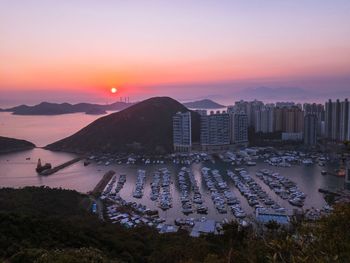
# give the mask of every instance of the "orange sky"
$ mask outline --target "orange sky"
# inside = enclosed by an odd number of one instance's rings
[[[301,4],[293,0],[264,2],[256,1],[210,1],[202,0],[200,4],[192,1],[177,1],[171,4],[156,0],[148,3],[141,1],[130,2],[110,1],[102,2],[78,0],[74,1],[13,0],[0,2],[0,90],[43,90],[91,92],[104,92],[114,86],[120,88],[118,95],[124,96],[128,95],[167,93],[156,87],[172,84],[185,84],[264,79],[277,79],[291,80],[297,78],[350,76],[350,1],[336,0],[331,2],[323,0],[311,0]],[[193,97],[199,90],[187,91]],[[267,85],[263,82],[256,85]]]

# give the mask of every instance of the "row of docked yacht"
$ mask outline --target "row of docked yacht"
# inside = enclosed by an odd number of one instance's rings
[[[180,192],[180,198],[182,207],[182,211],[185,215],[193,213],[192,203],[191,199],[190,186],[187,176],[188,174],[188,170],[184,167],[179,171],[178,176],[178,181]]]
[[[189,168],[182,167],[178,174],[178,178],[180,193],[180,198],[182,206],[182,212],[187,215],[193,213],[195,208],[197,213],[206,214],[208,209],[203,203],[202,196],[199,189],[197,182],[194,176],[191,172]]]
[[[133,193],[133,197],[136,198],[142,198],[143,196],[145,182],[146,174],[145,170],[143,170],[139,169],[137,172],[137,176],[135,189],[134,189]]]
[[[223,179],[218,170],[211,170],[205,167],[202,170],[202,174],[208,188],[210,192],[213,203],[215,207],[219,213],[223,214],[227,213],[227,207],[229,207],[236,218],[239,219],[244,218],[246,215],[241,206],[239,201],[233,192],[229,188],[227,184]]]
[[[191,184],[191,189],[193,192],[193,203],[196,205],[196,209],[197,213],[202,214],[207,214],[208,210],[208,207],[204,205],[204,202],[202,198],[202,194],[200,192],[200,188],[199,190],[198,184],[195,178],[193,173],[188,170],[188,173]]]
[[[143,164],[147,165],[148,164],[164,164],[164,160],[154,160],[142,158],[144,159],[141,160]]]
[[[171,160],[173,164],[180,165],[189,165],[193,163],[198,163],[202,161],[205,161],[209,160],[208,154],[203,152],[201,153],[181,153],[171,154],[170,156],[170,160]]]
[[[227,184],[223,179],[218,170],[212,170],[212,174],[217,186],[218,190],[223,194],[224,200],[229,208],[230,208],[232,212],[235,216],[237,218],[244,218],[246,215],[240,205],[240,202],[233,192],[230,190]]]
[[[160,193],[160,188],[161,178],[160,173],[161,172],[157,171],[153,173],[152,179],[151,184],[150,182],[151,188],[150,199],[153,201],[158,201],[158,200]]]
[[[272,157],[270,158],[265,160],[264,162],[272,166],[283,167],[291,167],[291,164],[289,163],[290,159],[289,157]]]
[[[104,197],[114,204],[106,206],[106,213],[109,220],[113,223],[118,223],[127,228],[131,228],[142,225],[146,225],[150,227],[154,227],[158,229],[165,221],[165,219],[158,216],[158,211],[149,209],[145,205],[139,204],[135,202],[128,202],[122,198],[119,194],[115,193],[110,193]]]
[[[214,180],[213,176],[213,172],[209,168],[203,167],[202,170],[202,175],[206,184],[207,188],[209,189],[211,196],[211,198],[215,207],[220,214],[225,214],[227,213],[227,209],[225,199],[223,194],[221,190],[220,192],[217,186],[217,182]],[[221,184],[221,188],[225,187],[224,186],[224,182],[220,180]],[[219,174],[215,172],[214,173],[216,176],[216,178],[219,178]]]
[[[276,151],[278,152],[270,153],[266,153],[262,156],[264,160],[264,162],[272,166],[285,167],[291,167],[291,165],[295,165],[302,164],[308,166],[313,165],[313,164],[318,162],[319,166],[324,166],[329,158],[318,153],[312,152],[287,151]]]
[[[120,175],[120,176],[118,180],[117,185],[115,189],[115,192],[118,193],[119,193],[122,188],[123,188],[126,181],[126,176],[127,175],[124,174]]]
[[[172,203],[171,188],[170,189],[171,181],[171,175],[168,169],[166,168],[162,168],[158,170],[161,172],[161,181],[160,185],[161,185],[160,191],[159,202],[159,207],[163,210],[167,210],[171,208],[172,207]]]
[[[296,184],[292,181],[276,172],[274,172],[268,169],[262,169],[256,173],[256,176],[262,180],[272,190],[280,197],[285,200],[289,199],[288,200],[289,203],[294,206],[303,207],[306,196],[303,192],[299,190]]]
[[[254,209],[268,207],[274,209],[278,212],[285,212],[285,209],[272,200],[269,196],[253,178],[246,170],[237,168],[235,172],[228,170],[227,172],[228,176],[232,179],[235,185],[243,196],[247,199],[249,206],[256,208]]]

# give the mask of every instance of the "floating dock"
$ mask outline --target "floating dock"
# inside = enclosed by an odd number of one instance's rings
[[[112,178],[115,173],[115,171],[111,170],[104,174],[104,176],[102,178],[95,187],[91,193],[92,195],[96,196],[100,196],[102,192],[108,183]]]
[[[40,175],[47,176],[55,173],[60,170],[65,168],[81,160],[82,158],[83,157],[79,157],[74,159],[73,159],[69,161],[55,167],[48,169],[45,170],[40,173]]]

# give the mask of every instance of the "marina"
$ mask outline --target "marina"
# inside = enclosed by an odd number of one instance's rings
[[[336,189],[344,187],[344,179],[330,174],[322,175],[321,170],[335,170],[325,159],[325,166],[320,166],[316,160],[310,165],[306,165],[301,162],[304,158],[303,153],[297,153],[299,161],[290,161],[291,167],[272,166],[264,161],[277,154],[267,154],[261,149],[257,151],[247,150],[222,154],[222,156],[235,156],[235,162],[240,161],[240,165],[225,161],[220,158],[203,153],[186,154],[151,157],[133,156],[133,160],[126,158],[121,161],[119,156],[95,154],[93,159],[89,159],[90,164],[86,167],[80,161],[47,177],[40,177],[35,173],[36,160],[40,158],[51,163],[63,163],[78,157],[72,154],[51,152],[41,149],[3,155],[0,158],[1,169],[0,178],[3,186],[20,187],[28,185],[47,185],[51,187],[60,187],[77,190],[84,193],[92,191],[105,174],[112,169],[116,174],[115,182],[112,188],[125,202],[135,202],[153,211],[158,210],[159,216],[164,219],[166,224],[175,224],[176,219],[178,224],[187,226],[192,225],[195,220],[202,220],[202,217],[219,222],[237,220],[242,223],[247,222],[254,218],[256,208],[271,209],[276,212],[282,213],[285,208],[287,214],[296,209],[303,211],[312,210],[322,210],[326,203],[318,189]],[[10,167],[15,164],[20,171],[22,176],[14,175]],[[246,162],[253,160],[257,165],[250,165]],[[144,164],[141,159],[149,160],[150,164]],[[318,160],[321,156],[316,155],[311,159]],[[279,153],[283,156],[287,155],[285,151]],[[102,165],[97,164],[103,159]],[[109,165],[104,165],[108,161]]]
[[[262,180],[263,180],[265,184],[267,184],[270,188],[272,190],[284,200],[288,199],[288,200],[291,205],[299,207],[303,207],[305,198],[306,198],[306,195],[298,189],[296,184],[290,180],[282,176],[278,173],[274,173],[274,172],[267,169],[264,169],[259,172],[256,173],[256,176]]]
[[[235,185],[239,190],[241,194],[245,197],[249,205],[250,206],[255,209],[267,207],[272,207],[275,209],[281,209],[281,207],[271,199],[268,195],[261,187],[245,170],[241,169],[236,169],[236,174],[229,170],[227,172],[228,176],[232,179]]]
[[[175,232],[179,229],[185,229],[193,236],[201,235],[199,230],[205,228],[211,233],[220,233],[223,224],[234,220],[243,226],[264,224],[268,218],[273,218],[282,224],[289,224],[291,216],[302,213],[310,220],[314,220],[331,211],[331,207],[327,206],[321,195],[319,199],[319,205],[315,207],[309,199],[313,194],[301,189],[296,181],[290,178],[290,171],[297,169],[320,169],[316,162],[304,164],[305,156],[299,153],[303,158],[291,157],[285,153],[288,158],[282,158],[284,165],[272,165],[264,160],[272,158],[252,151],[242,159],[243,152],[233,154],[228,152],[226,156],[234,157],[241,165],[232,165],[231,161],[225,160],[225,153],[216,159],[205,154],[175,155],[163,156],[162,163],[147,157],[141,160],[144,169],[137,169],[136,177],[133,181],[131,177],[132,199],[127,193],[124,185],[130,176],[127,172],[119,177],[118,183],[114,176],[107,186],[103,199],[108,195],[109,200],[114,202],[113,214],[110,218],[130,228],[143,223],[154,227],[161,233]],[[116,167],[128,167],[132,170],[139,166],[139,158],[133,158],[132,164],[129,160],[124,164],[118,162]],[[123,209],[116,210],[116,206],[128,207],[132,210],[127,215],[122,213]],[[113,194],[108,194],[113,188],[108,185],[118,184]],[[324,178],[320,173],[316,173],[319,178]],[[274,166],[274,170],[271,170],[270,166]],[[135,216],[133,211],[138,211]],[[315,159],[320,157],[314,155]]]

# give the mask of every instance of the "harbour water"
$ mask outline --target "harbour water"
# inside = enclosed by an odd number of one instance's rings
[[[60,115],[46,116],[32,116],[14,115],[9,112],[0,112],[0,136],[10,137],[14,138],[27,140],[33,143],[38,147],[42,147],[73,134],[90,123],[105,115],[90,115],[82,113],[77,113]]]
[[[40,158],[45,162],[49,162],[55,165],[65,162],[75,157],[73,154],[47,151],[42,149],[35,149],[27,151],[2,155],[0,157],[0,183],[2,187],[12,187],[37,186],[46,185],[52,187],[60,187],[85,192],[91,191],[101,178],[106,171],[113,169],[118,177],[122,174],[126,174],[126,182],[120,192],[121,197],[128,201],[134,201],[145,205],[151,209],[159,209],[161,212],[161,216],[171,221],[178,217],[186,217],[181,213],[180,191],[177,179],[177,174],[183,166],[171,164],[161,165],[123,165],[112,164],[108,166],[92,163],[88,166],[84,166],[82,161],[74,164],[49,176],[40,176],[36,174],[35,170],[37,159]],[[283,207],[290,209],[294,208],[287,201],[282,199],[269,189],[260,179],[255,176],[255,172],[263,168],[267,168],[277,172],[295,182],[300,190],[307,195],[304,208],[320,208],[325,204],[323,198],[322,194],[318,192],[318,188],[338,188],[343,186],[343,178],[335,177],[331,175],[321,175],[321,168],[317,165],[309,166],[299,165],[288,168],[271,167],[264,163],[259,163],[255,166],[245,168],[258,184],[267,192],[271,199]],[[248,204],[246,199],[242,196],[234,185],[232,180],[226,175],[226,168],[235,169],[232,167],[227,167],[227,164],[216,162],[215,164],[209,163],[204,164],[200,163],[195,163],[189,166],[197,182],[205,204],[209,208],[208,213],[208,217],[216,219],[230,218],[234,216],[229,212],[226,214],[219,214],[215,208],[211,199],[210,194],[206,186],[201,173],[201,169],[204,165],[213,169],[218,169],[220,173],[231,189],[239,199],[243,208],[246,213],[250,214],[254,211]],[[167,167],[171,174],[171,181],[170,190],[173,200],[173,207],[166,211],[163,211],[158,208],[158,203],[150,199],[152,175],[157,169]],[[146,179],[145,183],[144,194],[141,199],[134,198],[132,194],[135,187],[138,168],[146,170]],[[187,216],[196,218],[202,215],[194,213]]]
[[[177,174],[184,165],[166,164],[132,165],[122,164],[99,165],[93,162],[89,166],[84,166],[82,161],[76,163],[49,176],[38,176],[35,170],[38,158],[55,166],[77,157],[74,154],[48,151],[40,148],[35,149],[21,152],[0,155],[0,187],[9,187],[39,186],[60,187],[67,189],[73,189],[84,193],[92,190],[107,170],[115,170],[118,178],[122,174],[126,174],[126,181],[120,192],[121,197],[128,201],[134,201],[145,205],[151,209],[158,209],[161,216],[165,218],[170,222],[179,217],[185,218],[181,211],[180,191],[177,178]],[[296,183],[299,189],[307,195],[304,208],[321,208],[325,203],[322,194],[318,192],[318,188],[342,188],[344,184],[344,179],[330,175],[321,175],[321,170],[326,169],[315,164],[310,166],[302,165],[295,165],[289,168],[273,167],[265,163],[258,161],[256,166],[248,166],[244,167],[257,183],[267,192],[271,199],[287,209],[293,208],[289,203],[278,196],[254,174],[261,169],[266,168],[277,172]],[[1,119],[0,135],[10,135],[12,128],[13,137],[25,138],[39,145],[50,143],[49,138],[61,139],[56,137],[64,135],[60,138],[71,135],[67,132],[75,132],[97,117],[92,115],[84,119],[85,114],[74,114],[74,119],[71,115],[62,115],[53,122],[49,117],[21,116],[21,123],[10,127],[6,127],[7,134],[2,133],[4,126],[13,125],[14,120],[10,120],[12,115],[5,113],[7,120]],[[201,168],[205,166],[213,169],[218,169],[223,178],[241,202],[242,207],[248,215],[254,211],[234,185],[232,180],[226,175],[226,170],[235,168],[223,162],[194,163],[189,166],[198,184],[204,203],[208,208],[208,218],[219,220],[225,218],[229,219],[234,217],[230,211],[226,214],[219,214],[215,208],[201,173]],[[174,204],[168,211],[163,211],[158,208],[158,204],[150,199],[152,175],[157,169],[167,167],[171,174],[170,190]],[[137,199],[132,196],[135,186],[138,168],[147,171],[143,198]],[[45,136],[36,133],[38,126],[45,130],[45,121],[51,122],[50,135]],[[196,213],[188,215],[188,217],[201,217],[202,215]],[[70,125],[76,119],[74,128]],[[28,125],[28,122],[35,123],[35,126]],[[2,118],[4,113],[0,113]]]

